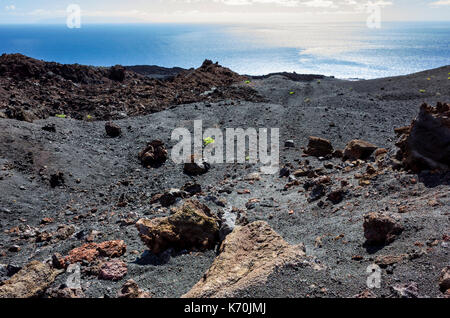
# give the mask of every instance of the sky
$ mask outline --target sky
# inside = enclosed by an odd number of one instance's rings
[[[298,0],[125,0],[31,0],[0,0],[0,24],[55,23],[65,23],[67,18],[67,9],[70,4],[77,4],[81,10],[81,19],[83,23],[219,23],[271,23],[349,22],[366,21],[369,15],[368,8],[369,2],[380,8],[381,19],[385,21],[450,21],[450,0]]]

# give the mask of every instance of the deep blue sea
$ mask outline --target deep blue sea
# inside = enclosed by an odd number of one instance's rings
[[[216,61],[240,73],[252,75],[257,75],[281,71],[295,71],[299,73],[309,73],[333,75],[339,78],[373,78],[405,74],[450,64],[450,22],[398,23],[383,23],[382,29],[370,29],[363,23],[354,23],[278,25],[212,25],[152,24],[130,25],[84,25],[79,29],[70,29],[63,25],[0,25],[0,53],[21,53],[35,58],[63,63],[75,63],[102,66],[118,64],[128,65],[145,64],[169,67],[178,66],[187,68],[199,66],[206,58]]]

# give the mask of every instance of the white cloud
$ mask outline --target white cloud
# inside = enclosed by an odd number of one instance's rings
[[[8,11],[14,11],[16,9],[15,5],[7,5],[6,7],[5,5],[5,10]]]
[[[436,1],[429,4],[432,6],[450,6],[450,0],[439,0],[441,1]]]

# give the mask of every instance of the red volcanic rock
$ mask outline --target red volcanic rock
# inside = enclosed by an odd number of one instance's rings
[[[117,281],[123,278],[127,273],[127,265],[123,261],[116,259],[113,260],[105,263],[101,265],[99,273],[99,278],[101,279],[108,280]]]
[[[90,263],[97,259],[99,256],[108,257],[119,257],[126,252],[126,244],[122,241],[108,241],[101,243],[91,243],[85,244],[80,247],[74,249],[70,251],[68,256],[66,256],[65,260],[65,264],[67,265],[83,261]]]

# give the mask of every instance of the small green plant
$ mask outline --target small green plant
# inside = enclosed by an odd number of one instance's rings
[[[424,89],[420,89],[419,91],[420,93],[424,93],[427,91]]]
[[[431,78],[429,77],[426,79],[429,81],[431,81]]]
[[[321,84],[321,81],[319,80],[316,82],[319,84]]]
[[[208,137],[204,139],[204,146],[206,146],[215,142],[215,140],[213,138],[209,137]]]
[[[250,156],[246,156],[245,160],[248,161],[250,161]]]
[[[252,82],[250,80],[246,80],[245,82],[246,84],[250,84]]]
[[[88,115],[86,116],[87,120],[91,121],[89,120],[93,120],[93,116],[92,116],[88,114]]]
[[[292,91],[288,94],[293,95],[296,93]]]
[[[63,114],[56,114],[55,117],[65,119],[67,116]]]

